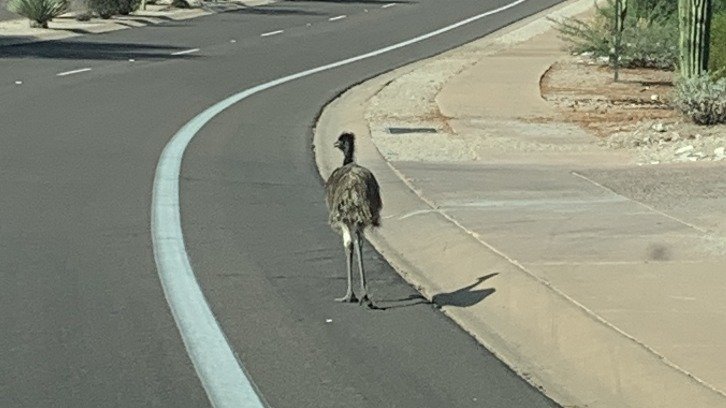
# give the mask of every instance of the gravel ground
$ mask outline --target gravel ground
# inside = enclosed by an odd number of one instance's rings
[[[716,162],[726,160],[726,126],[698,126],[688,122],[671,105],[673,72],[646,69],[623,69],[621,82],[614,83],[609,69],[583,57],[569,57],[553,65],[543,76],[541,82],[542,96],[556,106],[558,114],[535,121],[444,117],[435,99],[444,85],[453,77],[479,61],[482,56],[466,49],[442,59],[435,59],[385,85],[370,99],[366,115],[374,141],[383,155],[390,160],[440,162],[473,162],[486,159],[497,152],[590,153],[627,157],[628,162],[643,165],[685,162]]]
[[[726,125],[700,126],[691,123],[672,107],[671,97],[673,93],[672,72],[648,69],[623,69],[621,82],[613,83],[611,70],[585,57],[569,57],[553,66],[542,78],[542,96],[556,105],[566,121],[574,122],[598,135],[600,145],[610,149],[625,150],[633,154],[635,162],[642,165],[681,162],[726,160]]]

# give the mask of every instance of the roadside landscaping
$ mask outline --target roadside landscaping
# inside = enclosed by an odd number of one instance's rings
[[[62,0],[7,0],[7,10],[19,17],[28,18],[30,27],[35,28],[49,28],[48,23],[59,17],[74,18],[79,21],[88,21],[94,18],[108,19],[115,15],[128,15],[138,10],[160,11],[169,10],[173,8],[186,9],[199,4],[185,0],[84,0],[80,1]],[[152,7],[147,8],[148,4]]]
[[[681,79],[677,70],[679,63],[679,34],[677,2],[670,0],[630,0],[628,13],[622,35],[622,45],[618,62],[621,67],[619,81],[613,81],[613,26],[614,0],[598,8],[594,15],[585,19],[567,19],[557,22],[558,28],[572,55],[554,64],[542,78],[541,85],[542,97],[556,105],[566,120],[576,123],[592,132],[600,138],[600,144],[615,149],[635,149],[640,164],[655,164],[667,162],[710,161],[725,161],[726,133],[726,0],[714,0],[710,47],[711,54],[708,73],[689,79]]]

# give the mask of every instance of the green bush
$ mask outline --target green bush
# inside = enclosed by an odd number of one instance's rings
[[[703,125],[710,125],[722,123],[726,123],[726,78],[722,78],[717,80],[712,79],[707,73],[699,77],[688,79],[682,79],[678,82],[676,90],[676,103],[678,107],[684,114],[692,119],[695,123]]]
[[[711,43],[710,54],[709,69],[715,79],[726,78],[726,10],[714,15],[712,23],[711,36]],[[726,0],[721,1],[726,4]]]
[[[75,18],[78,21],[84,22],[89,21],[92,19],[93,15],[90,11],[84,11],[79,13],[78,13]]]
[[[117,0],[118,4],[118,13],[122,15],[127,15],[132,12],[138,10],[141,4],[141,0]]]
[[[8,9],[12,12],[20,15],[29,19],[31,27],[48,28],[48,22],[54,18],[64,13],[68,10],[69,4],[67,0],[10,0],[8,3]]]
[[[117,0],[86,0],[86,4],[88,9],[98,14],[100,18],[107,19],[118,12],[119,12],[119,6]]]
[[[633,68],[638,67],[669,69],[675,69],[678,59],[678,38],[679,32],[677,14],[672,11],[673,0],[639,0],[634,4],[649,3],[649,7],[639,6],[628,13],[623,34],[621,50],[621,66]],[[598,7],[592,20],[581,20],[574,17],[555,22],[562,38],[567,42],[571,52],[580,54],[587,52],[592,53],[594,57],[610,57],[614,45],[612,36],[614,8],[613,1],[611,0],[604,6]]]
[[[649,20],[665,18],[676,15],[678,11],[678,0],[629,0],[628,5],[630,9],[629,12],[634,14],[635,19],[644,19]]]
[[[172,7],[179,8],[185,8],[183,9],[189,8],[191,7],[189,3],[185,0],[172,0],[172,4],[171,2]]]

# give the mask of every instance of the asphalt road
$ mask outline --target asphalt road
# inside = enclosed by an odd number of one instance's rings
[[[57,42],[0,48],[0,311],[0,407],[201,407],[209,404],[176,329],[157,276],[150,240],[151,189],[158,156],[171,136],[189,119],[215,102],[254,85],[402,41],[508,3],[504,0],[402,1],[383,9],[387,1],[295,1],[179,22]],[[374,250],[365,250],[372,296],[389,310],[373,311],[331,301],[345,292],[344,258],[340,239],[327,227],[322,185],[313,163],[310,128],[323,105],[344,89],[364,79],[464,43],[559,1],[533,1],[408,48],[285,84],[251,97],[220,114],[199,132],[184,156],[181,186],[182,223],[192,266],[230,344],[271,407],[551,407],[553,403],[517,376],[430,305],[423,303]],[[282,29],[286,32],[264,38],[259,35]],[[197,52],[174,56],[175,52],[197,48]],[[85,71],[62,76],[57,74],[81,69]]]

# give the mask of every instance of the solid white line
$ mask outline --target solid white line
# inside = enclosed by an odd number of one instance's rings
[[[70,71],[62,72],[55,75],[59,76],[65,76],[83,72],[91,71],[93,69],[89,68],[81,68],[83,69],[79,69]]]
[[[181,55],[193,53],[200,51],[200,49],[199,48],[195,48],[193,49],[185,50],[172,53],[170,54],[175,56],[177,55]]]
[[[265,407],[227,341],[207,302],[191,267],[185,245],[180,218],[179,191],[181,161],[186,148],[200,129],[217,115],[231,106],[255,94],[288,82],[387,53],[428,39],[514,7],[529,0],[518,0],[509,4],[420,36],[360,55],[321,66],[264,83],[235,94],[211,106],[188,122],[176,133],[165,147],[158,162],[153,185],[151,230],[155,261],[165,295],[188,353],[204,388],[214,408]]]
[[[389,4],[382,5],[381,8],[387,8],[392,7],[397,5],[394,3],[387,3]]]
[[[271,36],[279,34],[284,32],[284,30],[277,30],[275,31],[269,32],[261,34],[260,36],[263,37]]]
[[[328,20],[330,21],[334,21],[342,19],[344,19],[348,16],[346,15],[340,15],[338,16],[329,18]]]

